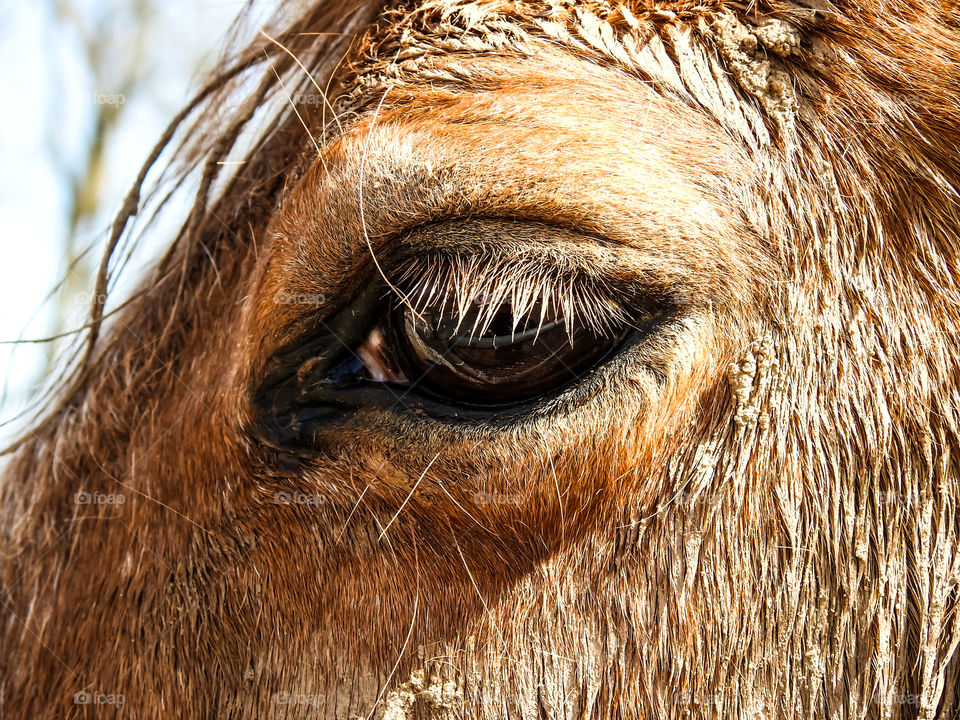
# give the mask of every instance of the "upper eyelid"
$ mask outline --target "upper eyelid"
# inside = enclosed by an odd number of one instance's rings
[[[668,295],[687,281],[662,263],[654,254],[571,227],[513,218],[476,217],[435,220],[395,234],[390,251],[377,253],[379,271],[366,252],[366,261],[352,260],[353,270],[322,289],[307,285],[281,286],[280,293],[323,293],[326,302],[316,305],[280,305],[288,314],[280,328],[281,345],[355,302],[354,298],[370,290],[383,301],[419,304],[421,291],[453,270],[470,269],[447,283],[471,292],[460,296],[463,305],[481,294],[498,302],[504,302],[503,288],[512,290],[525,288],[529,291],[523,304],[528,306],[548,294],[557,302],[565,303],[566,320],[586,320],[597,330],[610,330],[639,318],[628,305],[628,299]],[[457,230],[456,242],[449,241],[452,230]],[[468,227],[472,236],[459,232]],[[385,274],[387,282],[380,278],[380,269]]]
[[[270,248],[280,270],[271,273],[275,283],[293,282],[329,298],[355,294],[357,283],[375,277],[370,258],[374,254],[388,276],[402,258],[429,251],[434,239],[418,240],[417,236],[447,222],[501,219],[550,225],[583,245],[615,252],[641,251],[647,255],[632,266],[647,265],[654,286],[664,287],[666,276],[700,286],[715,295],[749,293],[744,249],[744,232],[712,195],[688,178],[697,162],[675,177],[646,150],[635,157],[618,155],[612,164],[604,162],[604,146],[590,145],[591,133],[574,134],[600,153],[578,167],[577,182],[572,182],[551,163],[532,162],[537,145],[521,145],[494,154],[489,147],[488,131],[497,127],[496,118],[490,118],[490,128],[444,133],[449,119],[427,127],[402,114],[387,123],[360,122],[324,149],[325,164],[316,163],[278,214],[273,234],[291,239]],[[556,139],[550,147],[568,147],[571,128],[549,123],[550,129],[537,136]],[[655,165],[657,182],[643,182],[644,173]],[[280,321],[285,326],[301,308],[289,308]],[[314,268],[323,266],[332,270],[320,277],[313,275]],[[469,117],[472,110],[457,105],[457,113]],[[593,105],[585,117],[596,118]],[[489,108],[472,108],[487,114]],[[361,208],[358,197],[368,200]]]
[[[532,316],[538,323],[553,319],[572,327],[585,327],[600,334],[611,333],[662,312],[663,307],[651,307],[650,298],[657,293],[649,293],[643,303],[630,304],[639,296],[636,287],[628,288],[608,282],[602,277],[588,277],[562,268],[552,272],[534,259],[509,258],[506,262],[489,256],[464,260],[452,260],[446,255],[419,256],[404,267],[397,281],[403,295],[393,301],[405,305],[419,315],[432,307],[457,323],[458,330],[467,321],[471,335],[484,334],[501,307],[510,306],[515,325]]]

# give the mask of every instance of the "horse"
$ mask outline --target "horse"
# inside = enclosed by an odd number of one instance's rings
[[[960,10],[955,2],[810,0],[667,2],[584,0],[315,0],[281,5],[256,34],[242,17],[221,63],[158,141],[111,228],[81,342],[36,419],[9,450],[0,503],[0,715],[6,718],[156,717],[227,718],[956,718],[960,712],[960,94]],[[192,198],[155,265],[121,303],[105,308],[124,256],[183,187]]]

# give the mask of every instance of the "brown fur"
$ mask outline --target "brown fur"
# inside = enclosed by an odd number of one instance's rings
[[[940,717],[960,717],[960,287],[960,12],[952,2],[846,3],[528,3],[435,1],[403,8],[330,2],[301,8],[227,63],[160,146],[182,139],[177,173],[197,168],[202,180],[194,209],[142,293],[99,329],[102,305],[95,304],[88,351],[66,382],[62,400],[21,442],[2,483],[2,601],[6,619],[0,632],[0,715],[6,718],[127,717],[550,717]],[[361,411],[292,474],[255,432],[251,395],[270,356],[309,322],[306,307],[275,302],[278,292],[323,297],[332,309],[378,261],[429,242],[408,230],[449,217],[522,219],[604,239],[604,251],[558,246],[608,276],[651,278],[685,296],[684,319],[649,348],[645,361],[597,384],[581,402],[515,422],[450,424],[389,411]],[[290,55],[310,70],[333,104],[302,104],[295,116],[283,96],[319,92]],[[252,117],[258,127],[243,166],[221,166]],[[124,494],[124,505],[77,505],[79,491]],[[277,491],[299,491],[322,500],[310,507],[272,503]],[[73,702],[83,692],[124,695],[123,706]],[[115,246],[139,197],[134,194],[114,229]]]

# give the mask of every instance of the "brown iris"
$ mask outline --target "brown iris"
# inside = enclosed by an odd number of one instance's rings
[[[426,307],[415,310],[404,304],[395,309],[388,320],[388,336],[395,352],[397,366],[412,384],[450,401],[486,405],[521,401],[545,394],[574,381],[606,355],[622,336],[600,333],[565,319],[555,307],[537,304],[518,317],[509,303],[492,306],[477,303],[452,311],[454,303],[450,297],[441,297]]]

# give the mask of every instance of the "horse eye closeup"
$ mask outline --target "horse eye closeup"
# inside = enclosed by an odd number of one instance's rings
[[[537,303],[521,311],[510,302],[472,302],[466,307],[459,307],[453,293],[444,292],[419,307],[406,302],[397,303],[359,349],[358,353],[371,379],[409,384],[440,399],[477,405],[493,405],[528,400],[568,385],[610,353],[622,338],[623,331],[618,329],[598,331],[586,324],[567,319],[561,309],[549,303]]]
[[[426,225],[406,238],[410,249],[384,260],[385,272],[360,276],[349,299],[323,315],[304,313],[299,329],[271,356],[253,397],[260,414],[257,433],[277,447],[312,447],[323,425],[343,423],[366,413],[416,416],[432,422],[514,424],[577,406],[614,378],[622,359],[642,352],[683,313],[675,281],[652,274],[637,276],[623,271],[623,249],[613,250],[572,231],[538,224],[496,219]]]

